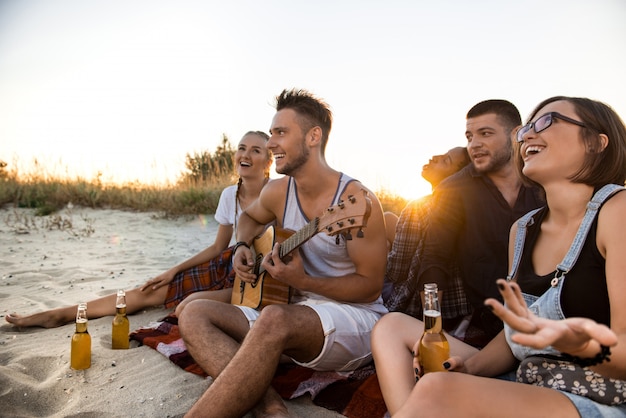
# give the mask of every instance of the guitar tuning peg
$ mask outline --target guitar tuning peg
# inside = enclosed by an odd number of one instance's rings
[[[348,240],[352,240],[353,238],[349,229],[345,234],[345,239]]]
[[[339,227],[340,228],[342,228],[344,226],[344,222],[342,221],[338,221],[337,224]]]
[[[358,238],[362,238],[364,237],[364,233],[362,229],[363,228],[359,228],[359,232],[358,230],[357,235]]]
[[[356,221],[354,218],[349,218],[348,221],[352,226]]]
[[[355,195],[349,195],[348,198],[349,202],[354,204],[356,200],[354,196]]]

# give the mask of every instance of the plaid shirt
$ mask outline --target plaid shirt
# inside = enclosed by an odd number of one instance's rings
[[[387,259],[386,281],[392,283],[393,288],[385,303],[389,311],[399,311],[422,320],[422,310],[420,293],[421,289],[418,278],[424,235],[429,223],[429,214],[431,210],[431,195],[420,199],[409,203],[402,212],[397,223],[395,238]],[[455,265],[450,268],[454,273],[450,282],[443,294],[441,302],[443,318],[457,318],[470,314],[473,310],[466,297],[458,267]]]

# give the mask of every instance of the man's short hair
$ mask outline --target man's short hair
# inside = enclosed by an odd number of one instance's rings
[[[322,131],[322,152],[324,152],[332,126],[332,114],[329,105],[306,90],[302,89],[293,89],[289,90],[285,89],[276,98],[276,110],[279,111],[283,109],[293,109],[299,116],[299,124],[303,132],[307,132],[312,128],[316,126],[320,127]]]
[[[466,118],[467,119],[478,117],[487,114],[496,114],[500,122],[505,128],[508,134],[509,134],[516,128],[521,125],[522,120],[519,110],[510,101],[499,99],[490,99],[478,103],[471,108],[468,112]]]

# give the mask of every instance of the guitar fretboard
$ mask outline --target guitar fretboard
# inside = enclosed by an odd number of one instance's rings
[[[281,259],[287,254],[297,248],[317,233],[320,218],[316,217],[312,221],[285,240],[281,244],[279,252],[279,255]]]

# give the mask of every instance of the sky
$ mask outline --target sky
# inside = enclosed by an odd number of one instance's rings
[[[430,193],[430,186],[419,175],[430,156],[465,144],[465,114],[476,102],[493,98],[512,100],[524,119],[538,102],[555,95],[583,96],[606,102],[626,119],[626,0],[473,0],[385,0],[247,1],[175,0],[0,0],[0,159],[20,173],[43,170],[50,174],[91,179],[101,172],[103,181],[156,183],[174,180],[183,171],[186,153],[214,151],[226,134],[234,146],[247,130],[268,130],[275,111],[274,98],[285,88],[304,88],[327,101],[334,113],[334,123],[325,155],[331,166],[361,180],[369,188],[413,198]]]

